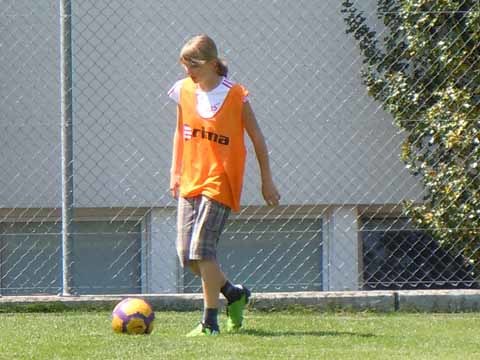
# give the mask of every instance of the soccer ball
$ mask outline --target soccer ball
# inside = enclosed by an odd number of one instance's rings
[[[138,298],[126,298],[116,305],[112,313],[112,330],[117,333],[138,334],[150,334],[153,329],[153,323],[155,316],[153,309],[145,300]]]

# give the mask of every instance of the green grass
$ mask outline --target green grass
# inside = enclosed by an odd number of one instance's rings
[[[114,335],[110,328],[110,312],[104,312],[0,313],[0,359],[200,359],[420,359],[467,359],[480,358],[480,313],[456,314],[409,314],[401,313],[387,314],[365,313],[322,313],[306,310],[296,310],[288,312],[264,312],[252,311],[247,313],[247,328],[244,333],[235,335],[224,335],[214,338],[188,338],[184,336],[196,323],[200,316],[200,312],[157,312],[154,332],[147,336]]]

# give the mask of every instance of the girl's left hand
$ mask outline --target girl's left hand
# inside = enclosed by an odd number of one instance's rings
[[[269,206],[278,206],[281,197],[273,181],[269,180],[267,181],[263,181],[262,184],[262,194],[264,198],[264,199]]]

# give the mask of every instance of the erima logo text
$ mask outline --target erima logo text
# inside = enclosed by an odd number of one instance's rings
[[[193,129],[188,125],[184,124],[183,131],[184,129],[184,138],[185,140],[189,140],[193,137],[200,137],[204,139],[218,143],[218,144],[227,145],[229,144],[229,137],[209,131],[205,130],[204,126],[200,129]]]

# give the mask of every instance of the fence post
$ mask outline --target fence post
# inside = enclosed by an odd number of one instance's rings
[[[73,226],[73,204],[74,200],[73,193],[73,132],[72,90],[72,70],[71,5],[71,0],[60,0],[60,55],[61,77],[61,125],[62,129],[61,133],[62,155],[62,295],[67,296],[71,295],[71,276],[70,272],[72,240],[73,234],[72,230]]]

